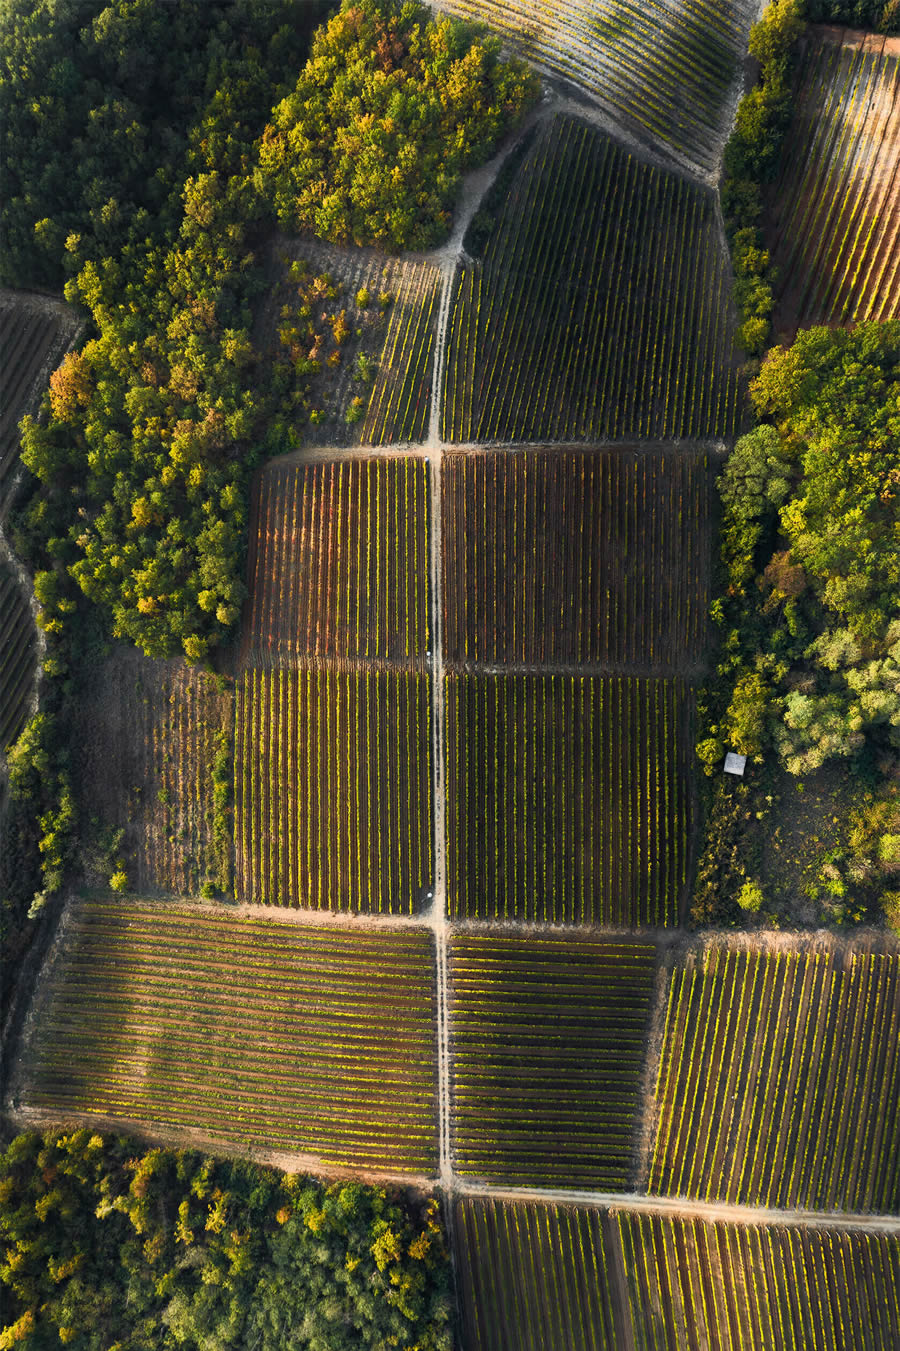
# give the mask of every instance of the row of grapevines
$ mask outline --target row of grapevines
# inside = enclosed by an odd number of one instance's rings
[[[69,1119],[105,1118],[151,1126],[159,1135],[190,1128],[219,1141],[313,1154],[325,1164],[431,1174],[436,1164],[435,983],[431,934],[419,929],[377,933],[266,923],[210,910],[97,898],[77,905],[68,920],[65,958],[51,971],[29,1058],[28,1107],[47,1108]]]
[[[739,951],[711,948],[701,962],[673,972],[656,1097],[659,1119],[650,1177],[650,1191],[733,1202],[761,1203],[770,1206],[895,1211],[900,1207],[900,956],[854,952],[841,967],[834,953]]]
[[[442,496],[444,656],[450,664],[633,664],[658,668],[695,658],[704,645],[710,568],[709,519],[712,477],[708,458],[668,452],[631,453],[623,449],[610,452],[539,451],[449,455],[444,458]]]
[[[643,1351],[690,1351],[699,1346],[724,1351],[877,1351],[900,1344],[900,1244],[897,1237],[846,1229],[825,1231],[790,1225],[739,1225],[585,1207],[461,1198],[454,1207],[454,1254],[466,1345],[474,1351],[594,1351],[631,1346]]]
[[[451,915],[632,926],[675,924],[686,877],[690,816],[690,693],[680,680],[540,675],[451,675],[446,678],[447,844],[448,900]]]
[[[255,508],[249,566],[250,594],[246,642],[252,662],[266,666],[321,660],[387,660],[422,665],[430,643],[427,574],[428,528],[428,466],[423,460],[403,457],[271,466],[261,474]]]
[[[856,37],[840,45],[830,36],[808,41],[798,77],[794,120],[785,141],[780,179],[774,191],[771,218],[773,261],[778,273],[780,302],[793,323],[804,325],[890,319],[900,315],[900,180],[895,169],[900,160],[900,115],[897,104],[900,56],[885,50],[885,39],[876,38],[860,44]]]
[[[314,669],[262,671],[246,670],[239,685],[235,721],[235,807],[236,885],[238,898],[256,903],[381,912],[412,912],[430,893],[433,877],[432,743],[430,677],[425,674]]]
[[[360,433],[360,442],[365,445],[383,445],[426,440],[428,430],[435,335],[441,286],[440,273],[436,267],[419,264],[406,266],[401,288],[394,301],[377,375]]]
[[[36,676],[36,630],[28,603],[13,573],[0,565],[0,752],[16,739],[24,724]]]
[[[725,129],[728,98],[756,9],[733,0],[724,5],[701,0],[675,5],[656,0],[638,5],[634,0],[493,0],[442,0],[441,7],[461,16],[487,23],[507,40],[514,51],[584,90],[628,131],[655,142],[703,171],[714,172]]]
[[[453,1155],[458,1172],[495,1181],[623,1191],[630,1185],[635,1132],[655,970],[655,948],[649,943],[602,942],[598,940],[458,932],[451,940],[449,962],[451,1002],[450,1031]]]
[[[526,442],[733,436],[742,416],[730,301],[731,275],[721,241],[714,193],[638,160],[600,133],[573,118],[557,117],[544,125],[519,170],[489,238],[483,260],[460,267],[451,311],[442,403],[443,439],[458,442]]]

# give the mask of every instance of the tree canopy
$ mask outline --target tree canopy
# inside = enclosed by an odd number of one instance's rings
[[[540,84],[522,63],[499,60],[500,41],[473,27],[445,17],[429,22],[424,7],[409,0],[344,0],[339,14],[317,32],[310,57],[292,92],[276,106],[258,148],[259,184],[285,230],[308,229],[330,241],[374,245],[392,250],[429,248],[447,235],[462,172],[484,160],[537,94]]]
[[[390,1348],[450,1351],[448,1267],[436,1201],[406,1203],[381,1189],[350,1182],[326,1186],[302,1175],[280,1174],[242,1160],[221,1160],[186,1151],[147,1150],[131,1140],[79,1130],[18,1135],[0,1156],[0,1282],[4,1290],[0,1347],[36,1348],[64,1344],[76,1351],[152,1351],[156,1348],[240,1349],[252,1346],[261,1351],[386,1351]]]
[[[864,324],[850,331],[816,328],[801,332],[791,347],[771,350],[751,386],[752,401],[763,423],[738,442],[722,477],[725,594],[716,611],[728,627],[721,673],[733,692],[722,725],[706,744],[704,756],[712,766],[726,741],[745,754],[759,754],[771,737],[789,771],[800,775],[834,757],[852,757],[866,746],[900,748],[900,323]]]

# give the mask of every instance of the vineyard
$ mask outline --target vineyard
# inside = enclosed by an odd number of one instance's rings
[[[784,1225],[741,1226],[618,1211],[461,1198],[454,1208],[455,1252],[467,1346],[472,1351],[602,1351],[631,1345],[641,1351],[690,1351],[701,1346],[716,1351],[836,1351],[883,1351],[900,1343],[900,1253],[897,1239],[849,1229],[824,1231]]]
[[[231,889],[231,827],[227,804],[216,808],[217,777],[228,798],[234,694],[208,673],[179,661],[159,663],[123,648],[107,659],[98,673],[94,697],[79,702],[76,728],[79,796],[85,817],[94,818],[106,832],[123,831],[119,848],[130,887],[141,892],[196,895],[205,884],[227,892]],[[117,865],[101,857],[83,859],[96,885],[105,885]]]
[[[36,631],[30,608],[21,586],[12,570],[0,560],[0,752],[15,741],[26,719],[34,685],[36,664]]]
[[[851,952],[841,961],[833,952],[767,952],[712,948],[699,960],[673,972],[656,1097],[659,1116],[650,1176],[650,1192],[771,1206],[896,1212],[900,1207],[900,956]]]
[[[444,660],[455,665],[517,663],[525,665],[599,663],[662,667],[698,660],[705,647],[710,565],[710,514],[713,471],[708,458],[670,452],[633,452],[624,448],[611,452],[525,451],[446,456],[442,467]]]
[[[449,904],[451,916],[640,926],[676,924],[686,880],[691,813],[689,784],[692,693],[678,680],[547,675],[453,676],[446,677],[447,863]]]
[[[489,24],[513,50],[550,74],[576,85],[627,131],[653,143],[706,172],[714,172],[726,130],[726,107],[756,9],[738,0],[722,4],[698,0],[671,5],[659,0],[639,6],[631,0],[489,0],[440,0],[439,7],[459,16]]]
[[[655,971],[655,947],[646,943],[614,943],[536,935],[508,935],[458,932],[450,943],[450,1049],[452,1061],[453,1151],[458,1172],[496,1181],[623,1191],[630,1185],[633,1143]]]
[[[162,1134],[193,1130],[223,1142],[313,1154],[325,1164],[429,1174],[435,1167],[434,985],[431,934],[420,930],[383,933],[302,927],[241,918],[210,909],[161,906],[116,898],[80,903],[70,915],[65,936],[66,957],[52,973],[32,1047],[27,1105],[85,1121],[98,1117],[139,1124]]]
[[[19,449],[18,425],[26,413],[35,414],[52,372],[76,339],[80,323],[68,306],[39,296],[0,288],[0,519],[4,516],[13,471],[17,462]]]
[[[641,161],[579,120],[558,116],[542,126],[499,210],[482,259],[464,264],[457,274],[450,318],[442,400],[443,439],[453,442],[527,442],[730,437],[739,429],[743,415],[733,337],[730,264],[721,239],[714,193]]]
[[[866,320],[885,320],[900,316],[900,41],[845,33],[826,30],[805,44],[795,92],[795,112],[782,157],[781,176],[772,196],[770,230],[773,262],[779,277],[779,325],[787,329],[814,324],[846,324]]]
[[[409,672],[305,670],[245,671],[238,685],[235,724],[235,823],[236,891],[239,898],[254,903],[411,914],[429,896],[433,878],[433,819],[431,789],[431,681],[428,675]]]
[[[309,388],[312,411],[303,433],[305,445],[385,445],[423,441],[427,433],[441,283],[440,268],[429,262],[389,258],[371,249],[329,246],[313,238],[293,239],[277,237],[268,259],[271,287],[257,321],[256,338],[261,347],[277,360],[289,355],[291,368]]]
[[[406,457],[272,465],[259,478],[250,534],[249,599],[243,634],[248,658],[255,666],[290,665],[308,661],[384,660],[421,666],[430,645],[427,576],[428,528],[428,468],[426,462]]]

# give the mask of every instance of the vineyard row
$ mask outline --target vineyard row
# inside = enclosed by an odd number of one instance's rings
[[[454,1252],[466,1346],[471,1351],[610,1351],[629,1345],[647,1351],[832,1351],[880,1351],[900,1344],[900,1243],[897,1238],[852,1231],[822,1231],[786,1225],[747,1226],[552,1205],[461,1198],[454,1206]]]
[[[238,685],[235,721],[235,857],[237,897],[254,903],[412,914],[430,893],[433,880],[432,719],[429,675],[404,673],[250,669]]]
[[[673,971],[656,1098],[659,1116],[650,1180],[651,1192],[782,1207],[870,1209],[893,1213],[900,1209],[900,956],[854,953],[841,968],[833,953],[743,952],[713,948],[699,963]]]
[[[743,417],[733,336],[730,266],[721,241],[714,194],[635,158],[612,141],[574,118],[558,117],[544,125],[523,162],[496,219],[483,259],[460,267],[450,317],[442,403],[443,439],[452,442],[529,442],[732,437]]]
[[[403,458],[271,466],[260,477],[251,538],[246,646],[251,662],[265,667],[301,662],[383,660],[421,667],[430,644],[427,573],[428,543],[428,466],[421,459]]]

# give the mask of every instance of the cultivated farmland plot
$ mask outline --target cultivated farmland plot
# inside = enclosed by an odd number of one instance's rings
[[[66,956],[50,973],[22,1090],[24,1105],[85,1122],[98,1117],[143,1126],[159,1134],[194,1130],[222,1142],[315,1155],[322,1163],[405,1173],[433,1173],[436,1159],[433,941],[427,929],[372,933],[276,924],[215,911],[109,898],[74,905],[64,931]]]
[[[280,351],[279,330],[290,326],[299,304],[296,285],[289,274],[289,263],[304,260],[313,274],[330,277],[332,295],[324,297],[320,310],[329,321],[344,311],[349,334],[335,361],[320,353],[321,372],[313,378],[312,399],[321,417],[303,433],[306,445],[383,445],[424,440],[428,427],[435,341],[440,300],[440,272],[438,266],[421,260],[388,258],[372,249],[332,247],[312,238],[278,238],[273,245],[270,270],[273,285],[259,317],[256,332],[257,343],[275,352]],[[354,399],[360,400],[361,415],[353,424],[345,421]],[[372,371],[364,380],[359,375],[358,358],[363,357]],[[361,290],[369,294],[368,304],[361,308],[356,299]],[[296,354],[302,360],[311,354],[305,350]]]
[[[457,932],[450,943],[450,1034],[453,1152],[457,1171],[491,1181],[623,1191],[631,1185],[634,1138],[655,973],[655,947],[650,943],[612,942],[536,934],[510,935]]]
[[[0,518],[4,517],[12,476],[19,454],[19,423],[26,413],[36,414],[41,399],[49,383],[49,376],[75,342],[82,323],[67,305],[41,296],[0,287]]]
[[[124,858],[130,887],[140,891],[195,896],[205,881],[227,892],[231,889],[231,855],[230,822],[223,820],[217,833],[214,816],[214,767],[219,757],[227,794],[228,762],[232,739],[233,689],[221,687],[213,675],[179,661],[153,661],[124,646],[102,664],[88,697],[80,699],[74,743],[78,748],[76,776],[84,821],[95,820],[104,831],[124,830],[124,839],[117,852]],[[114,868],[99,849],[96,858],[88,856],[83,860],[96,885],[105,885]]]
[[[837,1351],[879,1351],[900,1344],[900,1245],[896,1238],[849,1229],[820,1231],[787,1225],[745,1226],[591,1208],[462,1198],[454,1206],[454,1250],[467,1349],[480,1351],[603,1351],[629,1347],[642,1351]]]
[[[772,194],[769,229],[773,259],[780,280],[776,326],[788,330],[815,324],[847,324],[867,320],[888,320],[900,314],[900,40],[837,30],[812,29],[804,43],[795,86],[794,117],[782,154],[780,179]]]
[[[900,956],[853,951],[841,962],[833,952],[736,950],[714,947],[672,974],[664,1041],[656,1092],[658,1123],[649,1184],[650,1192],[770,1206],[896,1213],[900,1207]]]
[[[710,511],[714,468],[706,454],[620,450],[608,451],[549,450],[449,455],[444,458],[442,496],[444,658],[452,666],[516,664],[527,666],[597,664],[663,668],[700,661],[705,647],[710,565]]]
[[[542,126],[500,209],[482,259],[462,265],[456,276],[443,381],[442,436],[450,442],[528,442],[731,437],[743,417],[730,297],[732,281],[712,191],[638,160],[602,134],[570,117],[556,117]]]
[[[428,898],[433,879],[431,678],[416,672],[304,670],[248,670],[242,675],[237,692],[235,748],[235,839],[237,896],[255,903],[410,914]]]
[[[250,528],[249,597],[244,626],[246,658],[255,666],[294,665],[319,661],[386,661],[422,667],[430,644],[427,574],[428,530],[428,465],[423,461],[405,457],[393,459],[361,459],[303,464],[277,463],[266,468],[258,479]]]
[[[652,142],[658,149],[711,175],[717,170],[719,152],[727,134],[728,102],[746,47],[750,24],[757,16],[756,6],[736,0],[716,3],[711,0],[656,0],[639,5],[630,0],[439,0],[439,9],[489,24],[517,55],[524,56],[548,74],[568,81],[583,91],[626,131]]]
[[[679,680],[543,675],[447,675],[445,683],[447,787],[447,866],[450,916],[633,926],[675,924],[686,881],[690,822],[691,720],[692,692]]]
[[[24,725],[34,688],[36,655],[36,630],[28,601],[21,586],[12,569],[0,560],[0,753],[15,740]]]

